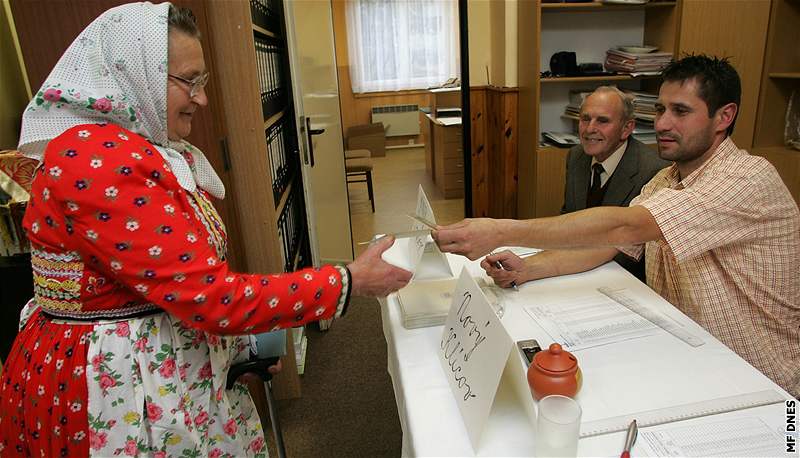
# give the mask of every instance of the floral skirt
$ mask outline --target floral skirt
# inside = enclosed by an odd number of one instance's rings
[[[248,359],[249,344],[246,338],[214,336],[189,327],[165,313],[101,324],[80,324],[49,319],[36,309],[17,336],[0,380],[0,455],[5,456],[192,456],[266,456],[267,452],[259,418],[245,385],[237,384],[230,390],[224,389],[230,363]]]

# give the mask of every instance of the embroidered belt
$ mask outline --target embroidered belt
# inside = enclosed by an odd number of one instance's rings
[[[138,318],[164,312],[157,305],[149,303],[117,309],[98,310],[81,312],[80,314],[59,312],[47,308],[41,304],[42,314],[46,317],[53,320],[64,320],[68,322],[72,321],[85,323],[89,322],[108,321],[112,322],[125,320],[134,318]]]
[[[83,305],[80,299],[81,291],[81,280],[84,270],[84,265],[78,252],[72,252],[52,253],[32,247],[31,252],[31,260],[34,284],[34,295],[36,304],[40,306],[44,315],[54,318],[63,318],[81,321],[94,321],[102,319],[112,319],[131,318],[161,312],[160,308],[152,303],[142,303],[130,302],[116,308],[92,310],[83,310]]]

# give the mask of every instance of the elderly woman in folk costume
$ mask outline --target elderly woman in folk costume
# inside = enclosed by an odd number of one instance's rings
[[[250,275],[231,272],[225,260],[225,229],[209,198],[224,198],[224,186],[202,153],[186,142],[194,111],[208,103],[203,88],[208,78],[198,34],[191,12],[167,4],[137,3],[110,9],[88,26],[65,52],[24,114],[20,151],[43,162],[35,175],[24,225],[31,243],[36,294],[23,313],[22,325],[0,379],[0,454],[10,456],[101,456],[146,454],[156,456],[266,456],[266,448],[257,415],[244,385],[225,390],[226,374],[232,362],[247,359],[247,340],[233,336],[276,329],[343,315],[350,294],[383,295],[407,284],[411,274],[381,262],[380,255],[393,241],[389,238],[379,242],[348,266],[330,266],[277,275]]]

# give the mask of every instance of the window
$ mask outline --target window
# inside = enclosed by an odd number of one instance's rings
[[[459,76],[458,53],[457,4],[455,0],[349,0],[347,8],[347,27],[351,82],[355,93],[427,88],[441,85],[449,79]]]

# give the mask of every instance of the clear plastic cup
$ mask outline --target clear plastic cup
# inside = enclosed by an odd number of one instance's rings
[[[582,410],[578,402],[571,398],[560,395],[550,395],[541,399],[538,404],[537,426],[535,440],[536,457],[575,457],[577,453],[577,448]]]

